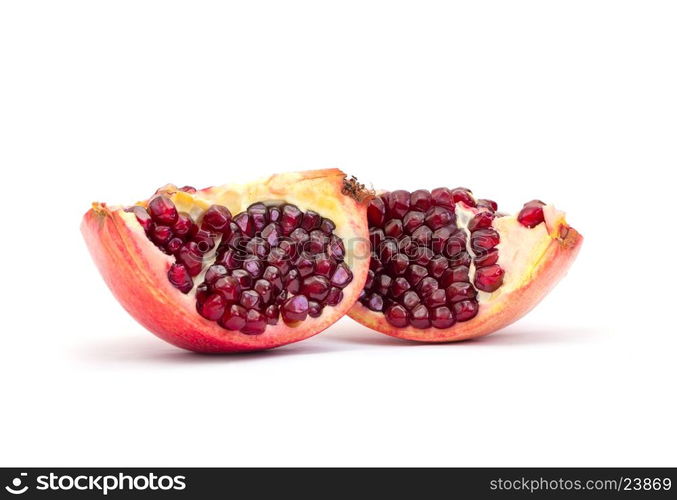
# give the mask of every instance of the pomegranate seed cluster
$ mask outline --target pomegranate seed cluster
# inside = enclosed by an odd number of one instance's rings
[[[262,334],[268,325],[278,324],[280,316],[285,323],[293,326],[309,317],[320,317],[325,306],[336,306],[343,298],[343,289],[354,279],[351,270],[344,261],[345,247],[341,238],[334,234],[335,223],[313,211],[303,211],[291,204],[269,206],[257,202],[233,217],[227,207],[215,205],[206,210],[198,224],[187,214],[178,212],[170,198],[159,194],[149,202],[147,209],[137,206],[130,208],[150,239],[164,252],[177,258],[168,271],[168,278],[172,285],[183,293],[189,293],[194,287],[193,279],[202,273],[205,259],[215,258],[213,264],[205,270],[203,281],[196,288],[197,313],[227,329],[253,335]]]
[[[479,308],[477,291],[493,292],[502,286],[504,271],[497,263],[500,237],[492,225],[498,205],[490,200],[475,200],[470,190],[463,188],[438,188],[431,191],[421,190],[411,192],[400,190],[384,194],[371,200],[367,211],[372,252],[367,282],[358,300],[370,310],[383,313],[389,323],[396,327],[410,326],[421,329],[432,327],[442,329],[452,327],[456,322],[467,321],[476,316]],[[459,201],[477,212],[468,224],[467,229],[457,226],[456,205]]]

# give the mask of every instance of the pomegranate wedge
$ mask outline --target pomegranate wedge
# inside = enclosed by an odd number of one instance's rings
[[[115,297],[132,316],[157,336],[179,347],[199,352],[233,352],[266,349],[298,341],[320,332],[343,316],[356,300],[366,280],[369,261],[368,228],[365,214],[366,192],[354,179],[348,180],[340,170],[330,169],[277,175],[244,185],[228,185],[197,190],[190,187],[164,186],[148,200],[129,207],[113,207],[97,202],[84,216],[82,232],[96,264]]]
[[[490,200],[477,200],[467,188],[438,188],[431,192],[424,190],[409,192],[401,190],[382,194],[371,201],[367,209],[372,255],[368,276],[359,300],[348,313],[355,320],[370,328],[392,336],[416,341],[439,342],[462,340],[489,334],[514,322],[534,307],[565,274],[579,251],[583,238],[576,230],[568,226],[562,213],[538,200],[528,202],[515,217],[497,213],[497,204]]]

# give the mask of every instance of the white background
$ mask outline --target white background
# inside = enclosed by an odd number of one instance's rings
[[[674,170],[677,165],[677,8],[674,2],[643,1],[493,2],[371,2],[348,2],[3,2],[0,8],[0,169],[2,173],[2,304],[0,465],[360,465],[569,466],[677,465],[675,289]],[[79,233],[79,220],[93,199],[123,204],[144,198],[165,182],[200,186],[244,180],[279,171],[337,166],[382,189],[465,185],[512,212],[534,196],[559,205],[586,238],[580,257],[559,287],[530,315],[505,330],[478,341],[445,345],[411,345],[369,331],[346,318],[319,337],[267,353],[209,357],[183,352],[153,337],[122,310],[98,276]]]

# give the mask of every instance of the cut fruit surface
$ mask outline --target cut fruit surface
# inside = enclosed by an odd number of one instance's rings
[[[189,187],[164,186],[148,200],[129,207],[112,207],[97,202],[85,215],[81,229],[96,264],[113,293],[127,311],[154,334],[179,347],[202,352],[233,352],[265,349],[301,340],[320,332],[344,315],[358,297],[367,275],[369,248],[365,206],[367,197],[364,188],[336,169],[274,175],[263,180],[241,185],[227,185],[199,190]]]
[[[441,342],[469,339],[499,330],[520,318],[536,305],[565,274],[579,251],[583,237],[567,224],[563,213],[537,199],[527,203],[515,217],[497,213],[497,204],[490,200],[476,200],[468,188],[439,188],[431,191],[418,190],[411,193],[402,190],[384,193],[373,199],[367,209],[372,256],[364,290],[348,314],[363,325],[388,335],[411,340]]]

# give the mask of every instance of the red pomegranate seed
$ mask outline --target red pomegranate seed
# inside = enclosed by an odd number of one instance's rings
[[[203,303],[207,298],[210,294],[210,288],[208,284],[204,283],[202,283],[196,287],[196,295],[195,295],[197,303]]]
[[[274,223],[269,223],[261,232],[261,236],[272,248],[278,245],[280,240],[283,235],[282,229],[278,224]]]
[[[240,304],[246,309],[260,309],[262,306],[261,298],[259,294],[254,290],[246,290],[241,293],[240,300]]]
[[[175,288],[179,289],[182,293],[187,294],[193,287],[193,281],[185,266],[179,263],[174,263],[170,268],[168,272],[168,278],[170,282]]]
[[[223,295],[224,299],[230,302],[234,302],[239,301],[241,292],[241,286],[239,280],[232,276],[223,276],[223,277],[216,279],[213,284],[213,289]]]
[[[371,289],[373,285],[375,277],[375,272],[370,269],[367,274],[367,279],[365,283],[364,289]]]
[[[498,253],[498,249],[494,248],[482,254],[476,256],[474,260],[476,267],[484,267],[495,264],[497,263],[499,255]]]
[[[312,230],[309,235],[309,240],[306,246],[306,250],[314,255],[324,253],[325,249],[329,242],[329,238],[323,231],[319,230]]]
[[[391,286],[393,282],[392,278],[386,274],[381,274],[375,278],[373,286],[373,290],[383,296],[387,295]]]
[[[226,302],[221,294],[215,293],[208,296],[205,301],[198,306],[198,312],[207,319],[214,321],[219,320],[225,312]]]
[[[280,221],[280,225],[285,235],[288,235],[301,224],[303,216],[302,212],[296,206],[292,205],[284,205],[282,209],[282,213]]]
[[[255,232],[261,232],[268,222],[268,210],[266,206],[262,203],[256,203],[251,205],[247,209],[247,211],[251,217]]]
[[[453,282],[469,282],[469,267],[465,266],[457,266],[452,269],[452,273],[451,277]]]
[[[217,258],[216,263],[222,265],[230,270],[240,268],[243,260],[244,260],[244,255],[232,249],[227,249],[224,253]]]
[[[268,325],[274,325],[278,323],[279,313],[279,309],[277,305],[271,304],[265,310],[265,314],[267,318]]]
[[[284,281],[285,285],[285,289],[291,294],[295,294],[299,293],[301,285],[301,277],[299,271],[295,269],[289,272],[286,276]]]
[[[329,293],[330,285],[329,281],[323,276],[314,275],[305,278],[302,283],[301,289],[301,293],[305,295],[310,299],[317,301],[323,301]]]
[[[343,293],[341,289],[336,287],[332,287],[329,292],[326,299],[326,304],[329,306],[335,306],[339,304],[343,298]]]
[[[472,259],[467,251],[464,251],[450,257],[450,263],[451,267],[464,266],[469,267]]]
[[[255,279],[260,277],[263,273],[264,263],[256,257],[252,256],[245,259],[243,263],[242,269],[246,271]]]
[[[296,295],[288,299],[287,299],[282,308],[281,312],[283,320],[287,323],[293,323],[305,320],[308,314],[309,305],[307,297],[303,295]]]
[[[411,316],[410,323],[414,328],[425,329],[430,327],[431,325],[429,312],[426,306],[422,304],[419,304],[411,310]]]
[[[269,222],[278,222],[281,218],[281,210],[279,207],[273,206],[268,209],[268,218]]]
[[[402,305],[396,304],[392,304],[385,312],[385,317],[389,323],[396,327],[406,327],[409,323],[409,313]]]
[[[468,224],[468,230],[472,232],[480,229],[491,228],[495,215],[490,212],[480,212],[471,219]]]
[[[498,207],[496,202],[492,200],[486,199],[481,199],[477,200],[477,207],[486,209],[492,212],[496,211]]]
[[[438,279],[442,276],[444,272],[449,266],[449,261],[445,257],[441,255],[437,255],[431,259],[427,266],[428,271],[431,276]]]
[[[390,273],[395,276],[400,276],[405,272],[409,265],[410,261],[408,257],[404,254],[396,254],[389,262],[387,266]]]
[[[446,301],[446,297],[445,290],[439,288],[434,290],[424,297],[424,303],[429,309],[440,306],[445,305]]]
[[[426,190],[417,190],[412,192],[410,198],[410,205],[412,209],[425,213],[431,208],[432,204],[432,197],[430,192]]]
[[[301,253],[301,254],[309,252],[308,245],[310,239],[310,235],[305,229],[301,228],[296,228],[290,233],[289,238],[296,248],[296,253]]]
[[[190,193],[194,193],[198,190],[192,186],[187,185],[180,188],[179,187],[179,191]]]
[[[276,293],[279,293],[283,288],[282,274],[279,269],[273,266],[267,266],[263,273],[262,278],[268,281],[272,286]]]
[[[407,309],[411,311],[415,307],[421,302],[420,298],[416,292],[410,290],[410,291],[405,292],[402,298],[401,302]]]
[[[296,260],[295,265],[301,277],[311,276],[314,272],[314,261],[310,258],[302,256]]]
[[[434,252],[428,248],[419,248],[415,259],[415,263],[420,265],[426,267],[435,256]]]
[[[267,258],[267,263],[279,269],[282,274],[289,272],[290,266],[289,258],[285,252],[281,247],[276,247],[271,250]]]
[[[212,234],[207,231],[201,229],[196,232],[192,238],[192,242],[193,242],[197,245],[196,247],[200,253],[205,254],[213,250],[215,246],[215,242],[212,236]]]
[[[175,254],[179,251],[183,244],[183,242],[180,238],[176,237],[173,237],[166,245],[166,249],[169,253],[174,254]]]
[[[430,229],[435,230],[447,225],[451,224],[455,222],[455,218],[452,212],[448,208],[440,206],[436,206],[428,211],[425,218],[425,223]]]
[[[452,235],[459,231],[453,226],[444,226],[434,231],[432,237],[432,248],[433,252],[437,253],[441,253],[445,247],[447,242]]]
[[[385,234],[383,230],[379,228],[371,228],[370,231],[370,235],[369,237],[372,250],[377,251],[380,246],[385,239]]]
[[[400,219],[392,219],[385,223],[384,229],[385,235],[392,238],[397,238],[403,234],[404,230],[402,222]]]
[[[433,232],[430,227],[424,225],[415,230],[411,236],[413,244],[414,243],[420,247],[426,247],[432,244],[432,236]]]
[[[344,262],[340,262],[337,266],[336,270],[332,276],[331,280],[331,284],[335,286],[340,288],[344,288],[352,281],[353,277],[352,271],[349,268]]]
[[[449,303],[459,302],[465,300],[474,298],[477,294],[476,290],[470,283],[466,282],[457,282],[452,284],[446,288],[446,298]]]
[[[389,194],[387,207],[390,218],[396,218],[400,219],[409,211],[410,203],[410,193],[403,190],[397,190],[390,193]]]
[[[425,298],[427,296],[435,290],[439,289],[439,285],[436,279],[428,276],[422,279],[417,285],[415,285],[418,292],[420,296]]]
[[[219,324],[226,329],[235,331],[240,330],[245,327],[247,319],[247,310],[243,307],[237,304],[228,305],[224,314],[219,321]]]
[[[432,190],[432,199],[434,204],[436,205],[448,207],[453,207],[454,203],[451,191],[447,188],[437,188]]]
[[[415,264],[410,265],[405,273],[405,277],[412,286],[416,286],[428,273],[427,269],[421,265]]]
[[[498,232],[492,228],[482,229],[472,232],[471,239],[471,247],[474,253],[480,254],[495,247],[500,241],[500,236]]]
[[[411,234],[424,223],[425,217],[425,213],[420,211],[410,211],[404,216],[403,223],[403,227],[406,233]]]
[[[202,218],[202,222],[201,226],[202,228],[212,232],[221,233],[226,232],[230,230],[230,223],[232,219],[232,216],[229,210],[225,206],[217,205],[213,205],[207,209]]]
[[[301,226],[305,231],[309,232],[315,229],[320,228],[322,217],[316,212],[308,210],[303,215]]]
[[[253,289],[258,293],[261,298],[261,304],[267,304],[271,301],[273,294],[273,286],[268,280],[260,279],[255,282]]]
[[[159,225],[154,225],[151,231],[151,238],[154,243],[159,246],[162,246],[170,240],[172,236],[171,228],[167,226]]]
[[[180,249],[178,253],[177,260],[184,264],[186,269],[191,276],[196,276],[200,274],[202,267],[202,254],[198,248],[198,244],[193,241],[187,243],[182,247]]]
[[[317,317],[321,316],[323,310],[323,306],[319,303],[315,301],[309,301],[308,315],[313,318],[317,318]]]
[[[366,299],[365,306],[371,310],[377,312],[383,311],[384,304],[383,297],[376,293],[371,293]]]
[[[441,277],[438,280],[439,285],[441,288],[445,288],[449,286],[455,281],[453,278],[454,272],[452,268],[448,268],[443,272]]]
[[[440,329],[449,328],[455,324],[455,318],[452,311],[447,306],[442,306],[433,308],[430,312],[431,323],[433,327]]]
[[[476,202],[470,190],[466,188],[457,188],[452,190],[452,194],[454,203],[461,202],[465,203],[468,207],[476,207]]]
[[[500,266],[496,265],[489,266],[476,269],[474,280],[475,287],[480,290],[487,292],[492,292],[498,289],[503,284],[504,271]]]
[[[251,216],[247,212],[243,212],[237,215],[232,219],[238,227],[239,231],[245,235],[249,237],[254,237],[255,231],[253,221]]]
[[[386,207],[384,202],[382,198],[377,197],[371,200],[367,208],[367,215],[368,221],[370,226],[374,226],[378,227],[382,226],[385,221],[386,215]]]
[[[534,200],[524,205],[524,206],[516,218],[522,225],[527,227],[532,228],[543,222],[544,222],[543,203],[538,200]]]
[[[460,253],[466,252],[467,244],[467,238],[466,234],[463,230],[459,230],[452,235],[451,235],[447,241],[443,252],[446,257],[452,258],[457,257]]]
[[[268,322],[266,316],[261,312],[257,310],[251,309],[247,313],[245,326],[241,328],[241,332],[248,335],[258,335],[264,333],[266,326]]]
[[[412,287],[407,280],[403,277],[399,277],[395,279],[390,287],[390,296],[397,299],[404,293]]]
[[[329,242],[327,249],[330,256],[337,260],[343,260],[345,256],[345,247],[343,241],[338,236],[332,235]]]
[[[245,246],[246,251],[249,255],[257,258],[263,260],[265,260],[269,252],[270,246],[264,238],[260,237],[254,237],[247,242]]]
[[[163,195],[160,195],[153,198],[148,205],[148,210],[153,220],[159,224],[171,226],[177,219],[178,213],[174,204],[169,198]]]
[[[228,275],[228,270],[222,265],[215,264],[209,267],[206,272],[204,278],[204,282],[210,285],[212,285],[219,279],[224,277]]]
[[[250,274],[246,271],[242,269],[237,269],[231,272],[231,276],[237,280],[242,290],[250,289],[252,285],[252,278]]]
[[[324,218],[323,219],[321,223],[320,228],[320,229],[327,234],[331,234],[336,228],[335,224],[331,220]]]
[[[473,318],[477,315],[479,308],[478,303],[474,300],[467,300],[458,302],[453,305],[453,310],[456,320],[460,322],[469,320]]]
[[[189,238],[194,235],[198,228],[196,224],[193,221],[189,214],[185,213],[179,213],[176,221],[173,226],[173,231],[175,235],[179,236],[184,239]]]
[[[336,268],[336,261],[330,257],[326,256],[319,256],[315,261],[314,270],[315,274],[329,278],[330,278]]]

